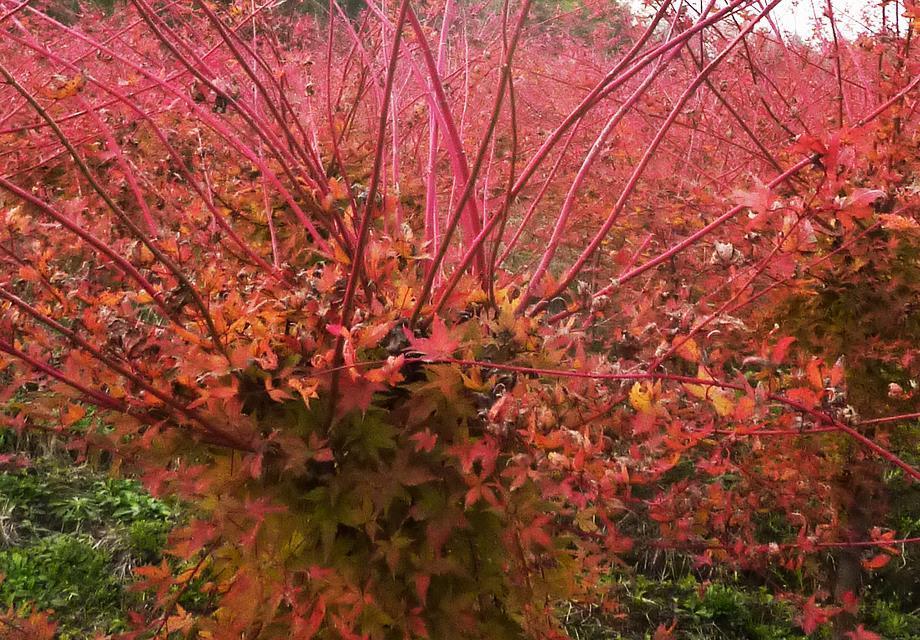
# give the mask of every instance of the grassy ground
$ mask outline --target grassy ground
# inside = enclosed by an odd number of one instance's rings
[[[5,470],[0,477],[0,606],[17,608],[24,612],[32,609],[53,610],[60,625],[60,638],[85,638],[95,631],[112,632],[124,629],[127,610],[142,605],[143,595],[130,591],[131,571],[135,566],[158,562],[169,531],[180,518],[177,506],[153,499],[136,481],[109,477],[104,471],[85,465],[74,465],[68,452],[59,450],[53,441],[21,438],[7,431],[0,433],[0,451],[23,453],[29,460],[28,467]]]

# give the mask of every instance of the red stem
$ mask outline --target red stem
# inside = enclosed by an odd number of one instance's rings
[[[771,0],[738,34],[696,77],[676,102],[668,117],[661,126],[631,174],[608,218],[579,257],[548,295],[543,296],[544,301],[559,296],[575,278],[600,245],[622,212],[627,202],[655,152],[686,103],[708,76],[729,54],[745,35],[753,29],[763,16],[773,9],[782,0]],[[522,296],[518,311],[522,312],[530,300]],[[537,311],[542,307],[538,306]]]
[[[450,110],[438,70],[438,65],[433,56],[417,17],[410,7],[408,21],[416,36],[416,43],[425,63],[428,73],[430,86],[434,94],[436,109],[432,109],[439,118],[444,129],[446,147],[450,155],[455,178],[459,183],[467,184],[470,180],[470,172],[463,148],[462,143]],[[468,238],[467,242],[472,242],[481,229],[481,220],[475,198],[468,198],[462,221]],[[484,253],[480,251],[476,253],[475,272],[481,275],[484,271],[485,263]],[[434,248],[436,254],[440,247]],[[443,242],[448,242],[449,236]]]
[[[26,353],[18,349],[7,341],[0,339],[0,350],[25,362],[32,367],[51,377],[60,381],[78,391],[86,397],[94,404],[98,406],[118,411],[132,416],[130,408],[120,401],[102,392],[95,390],[67,377],[64,373],[57,369],[32,357]]]
[[[475,183],[487,151],[490,139],[494,133],[501,109],[506,87],[510,77],[510,64],[530,8],[532,0],[524,0],[507,53],[503,68],[488,127],[479,147],[470,178],[465,185],[464,190],[447,225],[443,240],[434,259],[432,267],[427,274],[422,288],[418,295],[417,301],[410,318],[410,326],[414,327],[420,316],[423,307],[431,293],[434,280],[448,250],[450,241],[467,201],[473,194]]]
[[[81,156],[65,134],[50,115],[38,102],[10,73],[2,63],[0,63],[0,73],[17,91],[23,95],[37,113],[46,120],[63,145],[67,148],[81,173],[114,214],[151,252],[176,278],[191,295],[216,349],[229,359],[208,309],[196,288],[182,271],[137,225],[133,220],[112,198],[96,179]]]
[[[133,112],[147,122],[154,134],[170,155],[174,163],[173,167],[180,172],[208,209],[217,223],[243,251],[246,255],[266,273],[275,278],[284,279],[283,273],[276,270],[243,241],[218,211],[187,167],[185,161],[176,150],[150,114],[142,110],[130,98],[131,94],[123,94],[117,89],[91,76],[87,80],[115,98],[112,102],[121,102]],[[60,63],[75,72],[80,72],[78,67],[31,40],[8,34],[11,38],[50,59]],[[237,142],[227,130],[221,127],[218,121],[211,119],[209,126],[232,144],[242,153],[248,156],[242,144]],[[266,166],[253,151],[253,161],[262,169]],[[166,81],[153,78],[172,92],[176,92],[166,85]],[[187,96],[179,94],[183,98],[188,100]]]
[[[91,118],[105,138],[107,147],[115,155],[128,183],[130,189],[140,209],[150,237],[157,237],[157,227],[138,183],[134,172],[111,130],[97,113],[95,109],[81,96],[77,94],[76,99],[81,106]]]
[[[595,296],[608,295],[621,285],[662,263],[667,261],[719,227],[743,211],[747,210],[747,205],[738,205],[693,234],[650,261],[625,273],[612,283],[593,294]],[[812,164],[816,158],[814,155],[803,159],[772,180],[768,185],[771,189],[780,184],[804,168]],[[576,313],[578,308],[554,316],[549,320],[557,321]],[[537,305],[536,311],[542,309],[546,304]]]
[[[547,369],[455,358],[406,358],[405,362],[423,362],[431,364],[443,363],[479,367],[539,376],[589,379],[600,380],[658,380],[744,391],[744,387],[740,384],[724,382],[719,380],[650,372],[644,373],[602,373],[583,371]],[[768,394],[769,399],[788,406],[846,434],[893,465],[903,470],[907,476],[916,481],[920,481],[920,472],[897,456],[853,428],[835,419],[827,414],[810,408],[796,401],[777,394]],[[352,367],[366,366],[370,363],[355,363],[347,366]],[[330,371],[314,372],[314,375],[329,373]]]
[[[665,15],[670,3],[664,2],[643,35],[623,58],[591,91],[549,136],[522,171],[513,188],[513,195],[517,195],[564,133],[605,97],[650,63],[673,47],[680,46],[698,32],[714,24],[747,0],[733,0],[731,3],[705,20],[699,21],[689,29],[673,39],[655,47],[646,53],[628,69],[622,71],[630,61],[653,34],[658,24]]]
[[[660,78],[662,72],[676,55],[681,51],[681,47],[676,47],[662,57],[654,68],[610,118],[600,132],[583,160],[577,173],[569,187],[554,226],[551,236],[536,268],[530,277],[528,284],[516,312],[522,313],[528,303],[536,294],[562,240],[581,185],[587,178],[591,167],[603,149],[604,144],[614,130],[656,80]],[[675,22],[680,14],[675,15]],[[709,3],[711,7],[714,0]]]
[[[409,0],[401,0],[391,54],[389,60],[378,126],[373,168],[369,185],[367,200],[358,230],[354,255],[342,307],[342,325],[348,327],[351,319],[355,293],[362,268],[372,212],[376,207],[376,198],[380,183],[390,98],[391,98],[403,27],[409,10]],[[339,336],[338,343],[343,345],[343,338]]]
[[[920,419],[920,412],[913,412],[915,413],[910,413],[884,417],[876,418],[861,421],[857,424],[861,425],[878,424],[896,421]]]

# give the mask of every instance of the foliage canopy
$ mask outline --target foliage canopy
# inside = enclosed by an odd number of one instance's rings
[[[281,638],[566,638],[561,603],[594,608],[616,621],[625,594],[613,575],[649,552],[680,551],[696,564],[772,576],[777,607],[794,607],[801,631],[867,640],[878,636],[856,620],[865,573],[885,570],[916,538],[894,528],[888,496],[916,505],[920,315],[916,70],[913,4],[900,7],[909,21],[848,42],[827,5],[832,38],[810,44],[787,41],[764,20],[777,3],[713,2],[700,9],[666,1],[641,20],[603,2],[531,12],[531,3],[372,3],[354,20],[333,2],[324,18],[256,4],[138,1],[108,17],[90,13],[69,25],[40,3],[0,3],[0,105],[0,310],[0,394],[7,429],[52,432],[74,452],[140,478],[151,492],[190,504],[192,517],[170,534],[163,561],[134,570],[149,600],[118,637]],[[52,637],[54,622],[11,610],[2,623],[19,638]],[[701,592],[698,615],[713,615],[737,597],[714,588]],[[193,611],[181,604],[191,588],[205,596]],[[77,555],[90,552],[76,541],[49,538]],[[6,454],[3,465],[29,466],[23,455]],[[661,622],[656,640],[679,633]]]

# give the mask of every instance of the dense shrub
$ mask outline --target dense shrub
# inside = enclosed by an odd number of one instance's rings
[[[97,458],[140,478],[151,493],[190,504],[190,518],[169,536],[164,559],[135,569],[138,590],[150,594],[123,636],[242,638],[564,637],[566,606],[615,622],[630,596],[613,576],[643,553],[679,552],[695,565],[765,576],[772,593],[704,585],[676,622],[701,630],[711,621],[751,635],[785,633],[762,617],[739,615],[749,602],[790,612],[801,631],[872,640],[860,602],[865,574],[889,567],[916,540],[891,528],[885,495],[916,501],[918,356],[913,336],[918,252],[914,52],[903,33],[803,45],[757,27],[777,2],[757,8],[742,0],[693,12],[667,2],[642,21],[601,2],[552,12],[531,27],[531,2],[372,5],[362,14],[296,15],[249,4],[131,2],[130,9],[68,25],[38,8],[3,3],[0,66],[6,110],[0,115],[2,246],[0,346],[5,425],[17,433],[51,431],[79,458]],[[98,504],[117,520],[162,504],[140,497],[138,504]],[[142,525],[128,536],[150,557],[158,547]],[[655,621],[658,639],[680,632],[672,623]],[[9,619],[12,630],[42,623]]]

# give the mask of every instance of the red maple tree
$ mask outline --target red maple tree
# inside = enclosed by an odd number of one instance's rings
[[[159,493],[193,504],[193,519],[172,535],[167,555],[185,564],[141,567],[136,574],[154,602],[122,637],[283,638],[564,637],[558,603],[591,602],[616,610],[617,588],[604,578],[639,550],[680,549],[704,564],[805,572],[811,589],[783,596],[800,601],[805,633],[836,618],[840,635],[876,637],[850,619],[861,571],[880,569],[909,542],[883,525],[885,482],[915,483],[918,353],[917,84],[912,28],[846,41],[829,10],[832,39],[815,43],[790,42],[766,20],[778,1],[656,5],[643,20],[600,1],[570,13],[522,3],[372,3],[354,20],[332,1],[323,17],[288,15],[261,4],[132,1],[124,11],[65,24],[39,3],[1,1],[0,228],[4,426],[54,432],[81,456],[104,456]],[[25,639],[54,633],[43,617],[19,621],[11,614],[3,622]],[[192,613],[177,606],[182,593],[202,580],[212,606]],[[836,575],[817,559],[836,553]],[[765,536],[765,513],[778,519]]]

